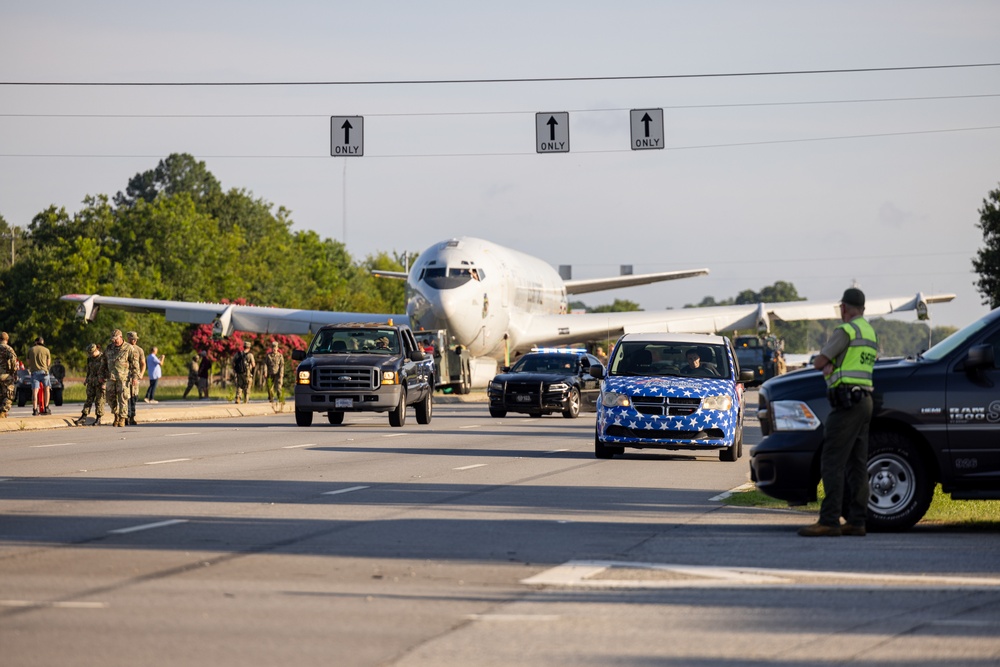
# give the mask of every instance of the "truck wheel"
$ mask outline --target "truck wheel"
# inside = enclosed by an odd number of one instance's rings
[[[433,406],[432,393],[430,390],[425,398],[425,399],[415,405],[415,411],[418,424],[429,424],[432,418]]]
[[[301,427],[306,427],[311,426],[313,419],[313,414],[311,411],[307,411],[295,410],[295,414],[296,424]]]
[[[340,425],[344,423],[345,412],[331,411],[327,413],[327,417],[330,424],[335,425]]]
[[[925,514],[933,497],[934,483],[916,445],[904,435],[892,432],[871,432],[870,437],[870,448],[868,464],[869,484],[868,525],[872,530],[891,531],[905,530],[916,524]]]
[[[501,408],[490,407],[489,410],[491,417],[496,418],[505,418],[507,414],[507,411]]]
[[[579,416],[581,401],[579,391],[576,387],[571,387],[567,401],[565,410],[562,412],[562,416],[568,419],[573,419]]]
[[[406,418],[406,395],[404,390],[400,394],[400,399],[398,405],[393,410],[389,412],[389,423],[391,427],[400,427],[404,426]]]

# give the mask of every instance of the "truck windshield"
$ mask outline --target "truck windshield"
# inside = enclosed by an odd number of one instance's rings
[[[984,329],[987,325],[987,317],[983,317],[951,335],[935,345],[922,354],[921,357],[930,361],[938,361],[950,354],[954,350],[962,346],[971,338]]]
[[[322,330],[313,340],[308,351],[309,354],[345,354],[354,353],[399,354],[399,342],[397,332],[392,329],[370,328],[350,328],[348,329]]]

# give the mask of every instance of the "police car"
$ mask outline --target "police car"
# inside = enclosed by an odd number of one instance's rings
[[[680,450],[703,452],[717,451],[722,461],[736,461],[742,454],[744,402],[743,383],[753,380],[753,370],[740,371],[731,340],[723,336],[688,334],[643,334],[624,334],[612,352],[598,401],[595,440],[595,457],[605,459],[624,453],[625,448]]]
[[[501,373],[495,376],[488,386],[491,417],[502,418],[510,412],[524,413],[534,416],[539,416],[559,412],[566,418],[576,418],[581,411],[595,411],[599,387],[599,379],[593,375],[595,367],[604,370],[600,360],[583,349],[569,348],[536,348],[521,357],[510,367],[503,368]]]

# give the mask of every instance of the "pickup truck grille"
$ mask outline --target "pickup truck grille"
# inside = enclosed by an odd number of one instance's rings
[[[669,397],[643,396],[633,396],[631,399],[634,409],[641,414],[661,416],[684,416],[692,414],[698,410],[701,402],[701,398]]]
[[[312,389],[320,391],[363,390],[369,391],[374,390],[380,385],[380,374],[377,368],[348,366],[343,367],[329,366],[323,366],[314,369],[312,380]]]

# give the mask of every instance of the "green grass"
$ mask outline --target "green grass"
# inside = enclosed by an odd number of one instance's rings
[[[942,491],[940,485],[937,485],[930,507],[920,523],[927,524],[968,528],[983,528],[1000,530],[1000,500],[975,501],[967,500],[954,500]],[[824,496],[821,483],[818,492],[818,501],[802,506],[789,507],[785,501],[777,500],[755,489],[735,492],[725,500],[726,504],[737,506],[771,508],[787,508],[807,514],[818,514],[820,502]]]
[[[161,402],[187,400],[198,400],[197,388],[192,389],[187,399],[182,398],[186,384],[179,384],[159,385],[155,395],[157,402]],[[74,383],[65,387],[63,399],[65,403],[83,403],[86,399],[86,390],[83,384]],[[235,385],[224,388],[214,387],[210,390],[210,397],[216,399],[224,399],[228,401],[233,401],[235,397]],[[267,393],[266,389],[250,390],[250,399],[267,400]],[[145,395],[148,384],[140,384],[140,403]],[[283,400],[290,401],[292,395],[286,386],[283,392]]]

